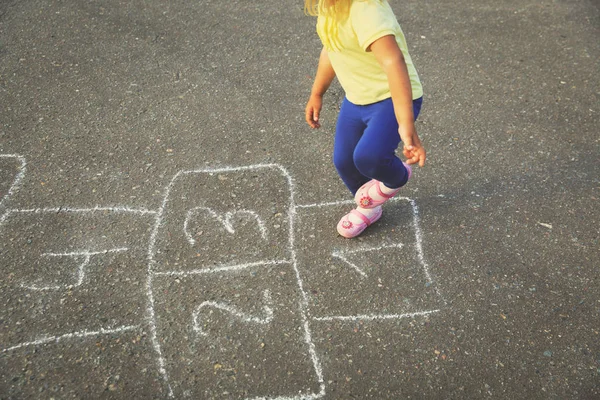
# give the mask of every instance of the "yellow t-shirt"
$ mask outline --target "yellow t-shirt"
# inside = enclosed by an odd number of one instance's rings
[[[387,35],[394,35],[404,57],[407,66],[412,88],[412,96],[415,100],[423,95],[422,86],[408,50],[404,34],[387,0],[353,0],[351,6],[348,18],[339,23],[335,49],[328,49],[328,54],[336,75],[350,102],[359,105],[371,104],[391,97],[387,77],[374,55],[366,49],[376,40]],[[325,17],[319,16],[317,22],[317,31],[323,43],[327,43],[324,31]]]

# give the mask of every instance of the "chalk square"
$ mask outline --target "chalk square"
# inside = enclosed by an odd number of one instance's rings
[[[298,208],[296,236],[298,266],[304,281],[313,318],[349,317],[356,316],[387,316],[426,312],[440,308],[442,303],[419,255],[421,247],[417,215],[413,202],[408,199],[398,199],[385,205],[383,217],[360,236],[349,240],[337,235],[336,228],[337,221],[354,206],[343,204],[318,205]]]
[[[290,245],[290,213],[291,189],[286,174],[276,166],[253,167],[184,171],[177,174],[170,183],[163,204],[160,223],[156,233],[152,256],[155,272],[204,270],[269,261],[289,260],[291,256]]]
[[[144,319],[139,310],[145,309],[147,300],[146,289],[144,283],[147,275],[146,246],[153,217],[119,213],[108,210],[98,211],[89,210],[63,211],[56,209],[42,210],[9,210],[0,226],[0,261],[5,275],[3,289],[0,293],[0,303],[4,305],[0,310],[0,341],[5,349],[46,338],[82,331],[96,331],[140,324]]]
[[[299,398],[299,393],[308,396],[319,391],[318,377],[311,359],[300,310],[301,295],[298,290],[295,272],[290,264],[246,268],[225,274],[191,274],[174,276],[164,275],[156,277],[154,282],[156,326],[170,384],[176,398],[213,399],[272,398]]]

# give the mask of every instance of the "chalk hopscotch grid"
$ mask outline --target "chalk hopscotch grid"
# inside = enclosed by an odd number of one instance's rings
[[[174,397],[157,333],[154,305],[153,280],[155,276],[181,276],[206,273],[227,272],[238,271],[256,266],[265,265],[292,264],[301,293],[299,306],[304,332],[304,336],[319,383],[319,393],[302,394],[290,397],[281,396],[275,397],[256,397],[251,400],[282,400],[317,399],[325,396],[325,387],[322,367],[312,337],[309,321],[333,321],[378,320],[411,318],[428,315],[441,310],[432,310],[403,314],[309,317],[309,302],[300,273],[295,248],[295,236],[294,229],[298,209],[353,204],[352,200],[299,205],[295,205],[295,182],[287,170],[278,164],[259,164],[250,166],[236,167],[210,168],[188,171],[179,171],[171,180],[165,191],[162,203],[158,210],[151,210],[121,206],[108,207],[78,208],[63,207],[24,209],[8,209],[0,217],[0,229],[12,213],[88,213],[103,212],[130,213],[136,215],[152,215],[155,219],[154,227],[150,236],[148,248],[148,269],[146,286],[148,301],[147,311],[152,343],[157,355],[159,370],[168,388],[169,397]],[[181,176],[204,173],[240,172],[267,168],[279,170],[287,180],[290,188],[290,203],[288,215],[289,235],[288,249],[291,255],[291,260],[272,260],[253,263],[220,266],[202,270],[184,271],[154,272],[156,262],[154,259],[156,240],[173,185]],[[45,344],[70,339],[125,332],[140,329],[140,326],[124,326],[112,329],[101,329],[97,331],[89,331],[85,330],[56,336],[46,336],[35,341],[22,343],[2,350],[3,353],[29,346]],[[391,200],[394,201],[402,200],[410,202],[413,210],[413,225],[415,230],[417,254],[429,283],[434,283],[423,254],[422,243],[422,234],[420,229],[418,208],[414,200],[402,197]],[[0,200],[0,206],[19,188],[22,182],[27,164],[24,157],[16,155],[0,155],[0,158],[14,157],[22,163],[20,171],[6,196]],[[435,284],[434,289],[445,305],[448,305]]]

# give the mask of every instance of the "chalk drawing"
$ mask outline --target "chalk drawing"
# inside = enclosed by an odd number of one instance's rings
[[[64,285],[42,286],[21,284],[21,287],[31,290],[39,291],[63,290],[81,286],[84,280],[86,272],[86,268],[89,264],[92,256],[103,254],[122,252],[128,251],[128,248],[119,248],[115,249],[108,249],[110,250],[91,252],[87,251],[64,253],[45,253],[41,255],[44,257],[67,257],[77,259],[83,259],[80,265],[78,266],[76,276],[76,281],[74,284]]]
[[[258,317],[239,311],[235,308],[225,303],[219,303],[212,301],[205,301],[198,306],[193,313],[193,330],[201,336],[208,336],[208,334],[203,331],[200,317],[200,313],[203,308],[213,308],[227,312],[233,316],[247,323],[266,325],[271,323],[273,319],[273,312],[270,292],[268,289],[263,292],[263,300],[265,304],[263,307],[265,317]],[[212,313],[212,310],[208,312]]]
[[[319,389],[316,393],[304,392],[288,396],[255,397],[251,400],[315,400],[326,396],[323,369],[312,338],[311,322],[393,320],[426,316],[440,312],[439,309],[400,314],[375,314],[311,317],[309,313],[309,299],[299,267],[296,249],[295,227],[299,209],[355,204],[352,200],[299,205],[295,203],[296,190],[295,181],[285,168],[277,164],[259,164],[239,167],[210,168],[177,172],[165,188],[161,204],[157,210],[149,210],[118,205],[105,207],[80,208],[62,207],[22,209],[0,209],[0,229],[13,214],[76,213],[90,214],[100,212],[110,212],[153,217],[154,221],[147,248],[148,267],[145,287],[147,298],[146,320],[159,371],[168,390],[169,397],[175,397],[170,382],[165,357],[162,352],[160,339],[158,335],[154,293],[154,279],[163,276],[185,276],[220,273],[238,273],[249,268],[276,265],[290,265],[294,272],[300,295],[298,302],[304,341],[312,363]],[[249,263],[241,262],[188,271],[156,272],[157,235],[164,223],[165,213],[173,187],[178,180],[186,176],[203,173],[213,174],[262,170],[273,169],[280,172],[286,179],[289,189],[289,208],[287,213],[289,237],[286,247],[290,255],[290,259],[267,260]],[[228,313],[246,323],[264,325],[271,323],[273,319],[273,311],[270,293],[267,289],[264,293],[263,315],[251,315],[225,303],[206,301],[199,305],[193,314],[193,330],[201,336],[207,336],[202,329],[202,313],[218,310]],[[255,211],[239,210],[221,214],[207,207],[198,207],[188,211],[183,227],[187,241],[194,246],[196,240],[190,231],[190,222],[201,212],[205,212],[220,223],[228,233],[235,234],[235,218],[245,218],[255,222],[263,240],[267,239],[267,229],[264,222]],[[22,285],[27,289],[37,291],[59,290],[84,284],[88,265],[92,256],[128,250],[125,247],[102,251],[84,251],[68,253],[44,253],[42,257],[68,257],[80,261],[72,285],[50,285],[46,286]],[[142,329],[134,325],[90,331],[86,330],[54,336],[44,336],[34,341],[23,343],[1,350],[7,352],[30,346],[44,345],[70,339],[83,338],[107,334],[113,334]],[[416,252],[429,284],[434,282],[423,253],[418,207],[413,199],[398,197],[391,201],[407,201],[412,205],[413,223],[416,239]],[[363,277],[368,277],[364,270],[351,261],[351,255],[391,248],[401,248],[401,244],[376,247],[333,252],[332,256],[338,258]],[[27,165],[24,156],[0,154],[0,158],[14,158],[20,162],[19,170],[6,195],[0,198],[0,206],[5,206],[8,198],[16,193],[23,181]],[[438,296],[447,305],[437,286],[433,285]]]
[[[22,343],[2,350],[3,353],[19,349],[25,347],[41,345],[52,343],[57,343],[68,339],[83,338],[102,335],[120,333],[130,331],[139,330],[141,326],[122,326],[117,328],[107,328],[109,329],[101,328],[96,331],[89,331],[85,330],[56,336],[46,336],[34,341]]]
[[[4,196],[0,198],[0,210],[10,196],[12,196],[19,188],[22,183],[24,177],[26,172],[26,167],[27,165],[26,160],[23,156],[15,154],[0,154],[0,159],[4,159],[13,158],[20,162],[20,166],[13,182]]]
[[[162,203],[158,211],[155,225],[150,237],[148,249],[148,270],[146,286],[148,298],[148,324],[150,328],[150,337],[157,355],[159,371],[167,385],[170,398],[175,396],[169,381],[169,377],[166,367],[166,361],[161,348],[161,342],[158,336],[154,294],[153,290],[154,280],[157,275],[155,259],[157,236],[162,225],[166,208],[170,200],[170,194],[177,180],[188,175],[204,173],[214,174],[232,172],[239,172],[269,169],[277,170],[286,178],[290,192],[288,215],[289,238],[287,247],[291,256],[290,262],[295,274],[301,296],[298,304],[304,332],[304,340],[307,346],[320,389],[318,393],[286,397],[267,397],[271,399],[316,399],[325,395],[325,387],[322,367],[313,342],[310,327],[310,321],[308,315],[308,295],[304,288],[303,281],[299,270],[295,247],[295,239],[294,226],[297,215],[295,201],[295,182],[286,169],[277,164],[260,164],[238,167],[211,168],[177,172],[165,189]],[[236,272],[239,269],[231,269]]]
[[[350,251],[334,251],[331,256],[338,258],[346,263],[361,275],[364,277],[369,277],[366,273],[356,265],[347,259],[346,256],[358,253],[362,253],[375,251],[379,251],[384,249],[393,248],[399,248],[403,247],[403,244],[391,244],[393,245],[388,245],[376,247],[358,249]]]
[[[223,217],[211,208],[205,207],[196,207],[188,211],[184,224],[184,232],[188,241],[191,245],[195,245],[196,241],[188,228],[189,221],[193,218],[200,212],[207,212],[213,218],[220,222],[228,233],[234,234],[235,230],[232,223],[232,218],[236,216],[248,216],[255,220],[260,231],[262,239],[267,240],[267,230],[265,224],[255,212],[247,210],[239,210],[231,212],[226,212]]]

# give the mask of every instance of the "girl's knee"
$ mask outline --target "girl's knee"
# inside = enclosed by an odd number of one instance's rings
[[[376,152],[368,152],[356,152],[354,155],[354,164],[359,171],[364,175],[368,177],[375,178],[380,176],[388,171],[393,162],[393,158]]]
[[[343,171],[350,170],[350,169],[354,170],[355,168],[354,162],[351,155],[334,153],[333,160],[334,165],[338,171],[342,172]]]

